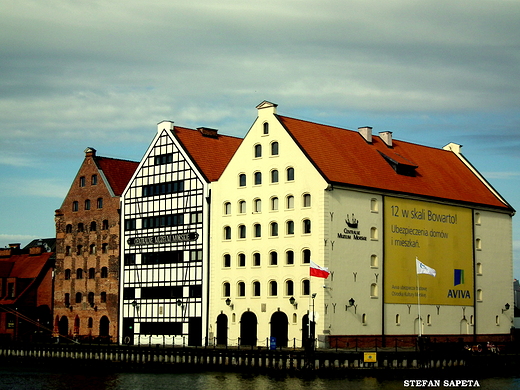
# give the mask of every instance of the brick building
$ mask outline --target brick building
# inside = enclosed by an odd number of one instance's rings
[[[19,244],[11,244],[9,248],[0,249],[0,340],[33,341],[45,334],[49,335],[52,322],[52,267],[54,263],[54,254],[52,250],[54,240],[46,240],[44,241],[36,241],[21,249]]]
[[[56,210],[55,216],[56,228],[56,260],[54,306],[54,328],[60,335],[75,338],[103,337],[103,338],[117,339],[118,319],[120,230],[119,197],[139,163],[97,156],[94,148],[86,148],[85,158],[60,209]]]

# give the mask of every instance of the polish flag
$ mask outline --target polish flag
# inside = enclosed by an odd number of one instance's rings
[[[310,276],[313,276],[322,278],[327,279],[330,273],[327,268],[321,267],[312,261],[310,261]]]

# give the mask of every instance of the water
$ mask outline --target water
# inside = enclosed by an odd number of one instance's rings
[[[237,373],[224,373],[216,372],[194,373],[121,373],[99,374],[91,373],[85,368],[78,369],[78,372],[65,372],[58,369],[51,371],[32,370],[28,368],[9,369],[3,368],[0,372],[0,389],[19,390],[155,390],[171,389],[176,390],[265,390],[334,390],[355,389],[368,390],[413,388],[404,386],[404,379],[416,379],[411,371],[409,378],[385,380],[373,378],[318,378],[306,379],[286,376],[276,377],[261,375],[248,375]],[[481,389],[491,390],[520,389],[520,378],[487,378],[478,380]],[[448,388],[441,379],[441,388]],[[466,389],[469,387],[457,387]]]

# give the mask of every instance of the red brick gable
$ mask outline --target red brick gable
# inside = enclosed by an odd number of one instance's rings
[[[220,135],[213,136],[204,136],[199,130],[195,130],[174,126],[174,134],[208,181],[217,181],[242,141],[242,139],[236,137]]]
[[[116,196],[121,196],[126,186],[140,163],[126,160],[122,160],[104,157],[95,157],[96,163],[107,179],[111,188]]]
[[[326,180],[332,183],[340,183],[360,187],[439,198],[510,209],[509,205],[505,204],[452,152],[401,141],[394,140],[390,148],[377,136],[372,137],[372,143],[368,143],[358,132],[309,122],[277,115],[280,122]],[[397,173],[388,160],[414,170],[415,176],[410,176]]]

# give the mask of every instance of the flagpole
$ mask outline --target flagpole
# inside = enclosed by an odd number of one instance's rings
[[[419,288],[419,274],[416,268],[415,273],[415,277],[417,280],[417,311],[419,316],[419,320],[418,324],[419,328],[418,330],[419,336],[420,338],[422,334],[421,313],[421,294]],[[418,258],[416,257],[415,256],[415,261],[417,265],[417,262]]]

